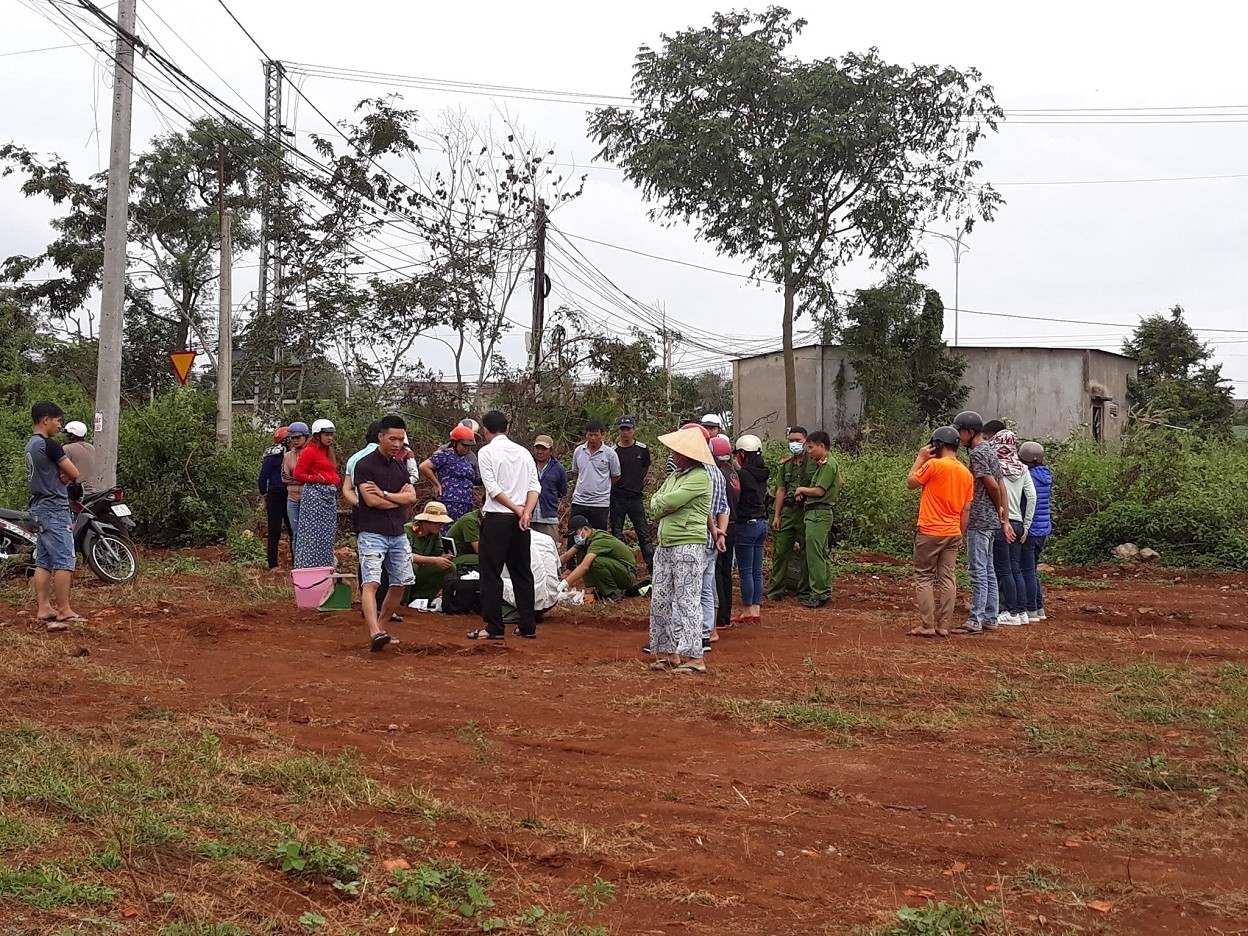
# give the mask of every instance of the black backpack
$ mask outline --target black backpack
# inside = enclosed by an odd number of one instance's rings
[[[452,569],[445,574],[442,595],[442,614],[481,614],[480,585],[479,577],[465,580],[460,577],[460,571]]]

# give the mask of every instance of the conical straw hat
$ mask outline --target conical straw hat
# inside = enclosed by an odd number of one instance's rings
[[[659,436],[659,441],[673,451],[704,464],[713,464],[713,458],[705,437],[699,428],[687,428]]]

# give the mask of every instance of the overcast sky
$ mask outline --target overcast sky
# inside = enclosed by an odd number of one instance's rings
[[[976,227],[961,263],[959,337],[963,344],[1031,344],[1117,348],[1140,316],[1181,303],[1242,397],[1248,394],[1248,318],[1243,297],[1248,239],[1248,100],[1241,42],[1248,29],[1248,4],[1195,0],[1179,7],[1099,0],[1027,6],[986,2],[834,4],[825,1],[793,6],[810,21],[795,51],[805,59],[877,47],[889,61],[979,68],[1005,111],[1099,109],[1043,116],[1015,113],[981,147],[982,180],[997,185],[1007,201],[993,224]],[[333,4],[316,0],[226,1],[268,53],[277,59],[430,78],[607,95],[627,95],[635,50],[666,32],[708,24],[719,3],[640,0],[628,4],[538,3],[419,4],[372,0]],[[59,20],[49,0],[1,0],[5,28],[0,44],[0,138],[62,155],[83,175],[107,167],[110,82],[94,51],[72,48],[16,54],[70,42],[46,15]],[[745,281],[580,241],[577,247],[621,289],[647,305],[661,303],[673,322],[730,353],[779,336],[780,297]],[[139,0],[140,34],[156,41],[179,66],[239,107],[263,108],[260,54],[215,0]],[[590,168],[585,195],[552,217],[563,232],[741,275],[748,266],[695,240],[690,230],[651,223],[639,194],[610,168]],[[462,108],[482,120],[504,108],[538,138],[553,144],[560,161],[590,167],[594,148],[585,135],[585,105],[408,89],[403,102],[432,119],[445,108]],[[0,256],[39,251],[48,242],[47,204],[22,199],[12,178],[0,181]],[[302,90],[330,118],[347,117],[356,100],[396,89],[305,76]],[[941,292],[948,310],[946,338],[953,341],[954,267],[950,246],[930,239],[927,281]],[[148,100],[135,97],[134,149],[164,128]],[[325,124],[306,106],[286,108],[301,145]],[[556,254],[554,306],[588,292],[560,273]],[[839,287],[871,286],[879,275],[862,264],[844,272]],[[712,359],[708,352],[689,346],[678,360],[688,369]],[[437,366],[447,366],[439,345],[427,342],[418,352]],[[254,268],[234,274],[240,297],[254,287]],[[505,345],[514,360],[523,355],[519,331]],[[529,302],[524,298],[509,314],[526,322]],[[621,331],[634,323],[617,312],[612,325]],[[1080,325],[1005,316],[1071,319]]]

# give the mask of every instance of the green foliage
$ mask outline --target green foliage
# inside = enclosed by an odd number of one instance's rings
[[[898,924],[880,932],[879,936],[980,936],[987,924],[985,917],[979,908],[967,905],[928,901],[924,907],[918,908],[904,906],[897,910]]]
[[[0,898],[9,898],[36,907],[46,909],[65,906],[110,905],[117,894],[116,889],[92,883],[84,883],[73,879],[66,870],[57,864],[46,863],[17,869],[0,866]]]
[[[218,449],[215,436],[215,396],[187,389],[176,389],[158,397],[152,405],[124,411],[121,425],[118,479],[134,512],[141,540],[159,546],[192,546],[223,541],[228,531],[246,519],[256,498],[251,497],[266,439],[261,435],[236,429],[233,449]]]
[[[360,876],[360,867],[368,854],[358,846],[346,847],[331,839],[324,841],[312,839],[288,838],[280,841],[274,846],[274,863],[282,872],[348,882],[357,881]]]
[[[474,917],[495,904],[485,891],[491,880],[485,872],[465,870],[457,861],[441,860],[431,863],[420,864],[409,870],[394,869],[395,883],[386,889],[385,894],[400,901],[446,912],[454,912],[464,917]]]
[[[1138,376],[1128,383],[1128,396],[1133,405],[1144,410],[1142,414],[1132,414],[1146,421],[1152,420],[1225,433],[1230,427],[1235,412],[1231,401],[1232,388],[1221,374],[1221,365],[1207,364],[1214,352],[1196,334],[1185,321],[1183,307],[1175,305],[1168,316],[1157,314],[1143,318],[1131,338],[1124,341],[1122,353],[1135,359],[1139,366]]]
[[[863,395],[863,427],[874,441],[894,443],[911,439],[916,425],[935,425],[960,408],[971,388],[960,383],[967,361],[948,350],[943,340],[944,308],[938,293],[911,279],[894,277],[879,287],[857,291],[843,311],[842,343],[854,372],[854,384]]]

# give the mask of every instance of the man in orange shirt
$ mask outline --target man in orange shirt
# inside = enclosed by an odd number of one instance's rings
[[[957,457],[960,441],[958,431],[949,425],[935,430],[929,443],[920,450],[907,478],[907,488],[922,490],[914,549],[914,564],[920,625],[908,632],[911,637],[947,637],[954,612],[956,593],[956,563],[959,548],[969,520],[970,507],[974,494],[974,478]]]

